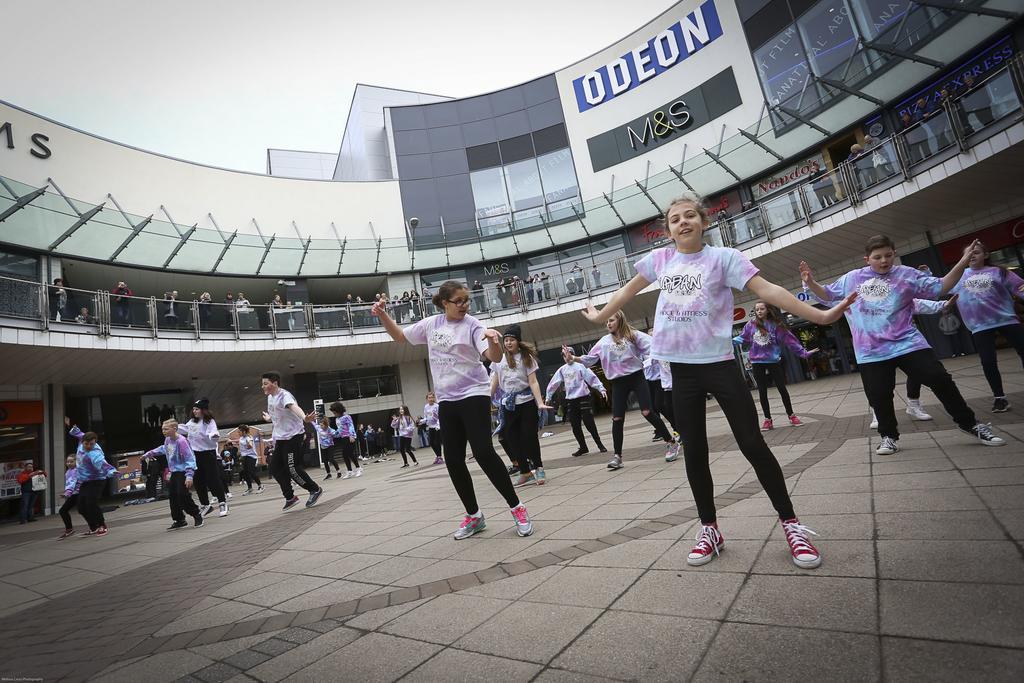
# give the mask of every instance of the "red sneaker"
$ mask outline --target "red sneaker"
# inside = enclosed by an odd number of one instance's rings
[[[804,423],[795,415],[790,415],[789,420],[790,424],[795,427],[803,426]]]
[[[103,536],[107,535],[108,531],[107,527],[105,526],[101,526],[96,530],[95,535],[98,536]]]
[[[689,554],[687,560],[688,565],[693,566],[701,566],[713,560],[724,548],[724,539],[716,526],[702,525],[695,539],[697,542]]]
[[[772,419],[765,419],[762,424],[761,431],[768,431],[773,430],[773,423]]]
[[[819,567],[821,563],[821,557],[819,552],[808,539],[808,535],[818,535],[813,531],[802,525],[796,517],[782,522],[784,532],[790,547],[793,561],[799,568],[812,569]]]
[[[56,539],[58,540],[63,540],[75,534],[75,531],[72,529],[68,529],[61,533],[63,534]]]

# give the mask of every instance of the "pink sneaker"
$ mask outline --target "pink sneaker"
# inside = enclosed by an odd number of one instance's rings
[[[808,539],[808,535],[818,535],[813,531],[802,525],[797,518],[783,521],[783,529],[790,547],[793,561],[799,568],[812,569],[819,567],[821,563],[821,557],[819,552]]]
[[[762,424],[761,431],[768,431],[773,430],[773,423],[772,419],[765,419]]]
[[[790,415],[789,420],[790,424],[795,427],[803,426],[804,423],[795,415]]]
[[[688,555],[687,562],[689,566],[700,566],[706,564],[714,559],[724,548],[724,539],[716,526],[702,525],[695,539],[697,542]]]

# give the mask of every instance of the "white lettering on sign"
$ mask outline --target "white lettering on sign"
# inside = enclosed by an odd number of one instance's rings
[[[654,112],[646,117],[639,134],[630,126],[626,126],[627,137],[632,149],[637,150],[637,143],[643,146],[648,145],[648,140],[656,141],[669,135],[678,129],[686,127],[691,123],[692,118],[684,100],[678,100],[670,105],[665,111],[659,110]]]

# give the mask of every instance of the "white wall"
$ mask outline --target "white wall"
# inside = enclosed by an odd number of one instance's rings
[[[412,415],[421,415],[426,393],[432,389],[428,374],[428,365],[425,358],[399,364],[399,372],[402,391],[402,398],[403,404],[408,406]]]
[[[581,113],[577,106],[572,81],[616,59],[649,40],[696,9],[705,0],[683,0],[644,26],[613,45],[556,73],[568,134],[583,198],[589,199],[610,191],[612,174],[617,188],[645,178],[648,160],[652,165],[652,174],[680,164],[685,144],[688,157],[701,152],[703,147],[714,148],[720,140],[723,124],[727,126],[726,137],[736,134],[736,128],[755,124],[764,102],[756,72],[734,3],[730,0],[714,0],[723,31],[720,37],[676,65],[636,87]],[[623,125],[642,115],[655,110],[701,84],[731,64],[743,103],[739,107],[687,134],[677,136],[675,140],[659,146],[649,152],[599,172],[593,172],[587,145],[588,138]]]
[[[342,235],[354,239],[371,239],[370,221],[380,237],[405,237],[398,181],[360,182],[353,183],[291,179],[213,168],[150,153],[86,134],[0,102],[0,124],[11,122],[15,149],[0,143],[0,175],[38,187],[52,178],[69,197],[92,205],[108,201],[107,192],[113,195],[128,213],[165,220],[158,207],[165,205],[176,222],[187,227],[197,222],[200,228],[213,228],[210,213],[224,231],[256,234],[252,221],[255,217],[264,233],[295,237],[290,222],[295,221],[301,233],[316,238],[335,239],[330,225],[333,220]],[[38,132],[49,137],[50,158],[40,159],[31,155],[31,136]]]

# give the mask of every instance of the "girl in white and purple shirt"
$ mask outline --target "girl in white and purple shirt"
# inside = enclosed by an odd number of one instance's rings
[[[1014,310],[1014,298],[1024,298],[1024,280],[1017,274],[1004,268],[991,265],[989,252],[980,244],[978,249],[972,254],[967,269],[951,291],[958,296],[957,304],[964,323],[972,334],[974,345],[978,351],[984,374],[994,396],[992,412],[1005,412],[1011,407],[1004,393],[1001,375],[998,368],[995,344],[997,334],[1001,334],[1016,351],[1024,364],[1024,328]]]
[[[340,478],[345,479],[362,476],[362,469],[355,451],[357,436],[354,423],[342,402],[336,401],[330,405],[330,410],[335,419],[336,428],[331,431],[336,447],[339,445],[347,470]]]
[[[399,450],[402,456],[404,464],[400,467],[409,467],[409,458],[411,458],[414,465],[419,465],[411,446],[413,436],[416,430],[416,425],[407,406],[402,405],[397,414],[391,421],[391,426],[395,433],[399,439]]]
[[[666,460],[670,461],[675,459],[679,447],[661,419],[653,409],[650,391],[644,376],[644,359],[650,355],[652,340],[650,336],[631,327],[621,310],[617,310],[604,321],[609,333],[600,339],[586,355],[572,358],[588,367],[600,362],[606,377],[611,381],[612,427],[614,455],[607,465],[608,469],[615,470],[622,468],[622,454],[625,413],[630,393],[635,394],[643,416],[654,427],[656,435],[667,445]],[[568,347],[563,346],[563,354]]]
[[[742,454],[750,462],[780,518],[794,564],[805,569],[820,566],[820,555],[808,539],[809,529],[800,524],[794,512],[781,468],[758,428],[755,404],[734,360],[732,344],[733,289],[750,289],[762,299],[823,325],[836,320],[849,301],[826,312],[802,303],[786,290],[759,277],[757,268],[738,250],[704,245],[703,234],[710,222],[701,198],[690,193],[673,201],[665,212],[666,230],[674,244],[651,252],[636,264],[637,275],[613,296],[600,312],[590,305],[583,314],[595,324],[607,319],[655,281],[660,285],[655,324],[658,332],[652,344],[652,357],[671,363],[674,411],[683,442],[686,471],[701,522],[696,544],[688,555],[688,564],[696,566],[712,561],[724,548],[724,540],[718,528],[706,430],[706,394],[713,394],[725,415]]]
[[[607,393],[599,378],[588,368],[581,363],[575,362],[574,350],[570,347],[565,347],[562,352],[565,363],[553,376],[546,389],[546,401],[550,403],[555,392],[564,384],[565,398],[565,411],[570,422],[572,432],[578,443],[579,449],[571,455],[576,458],[589,452],[581,427],[581,421],[594,440],[600,452],[608,452],[599,435],[593,416],[591,400],[591,389],[597,390],[607,401]]]
[[[435,460],[433,464],[444,464],[442,450],[439,419],[438,415],[439,409],[434,392],[428,392],[425,397],[427,401],[423,408],[422,415],[423,422],[427,429],[429,444],[435,454]]]
[[[496,330],[488,329],[468,313],[470,301],[468,288],[456,281],[445,281],[431,300],[443,313],[425,318],[403,329],[396,324],[380,301],[374,304],[372,312],[395,341],[427,346],[429,362],[439,404],[438,414],[449,475],[467,513],[454,536],[455,540],[465,539],[483,530],[486,525],[466,462],[467,443],[477,462],[509,506],[519,535],[526,536],[533,534],[533,526],[491,441],[490,381],[482,360],[485,356],[494,364],[502,357],[501,336]]]

